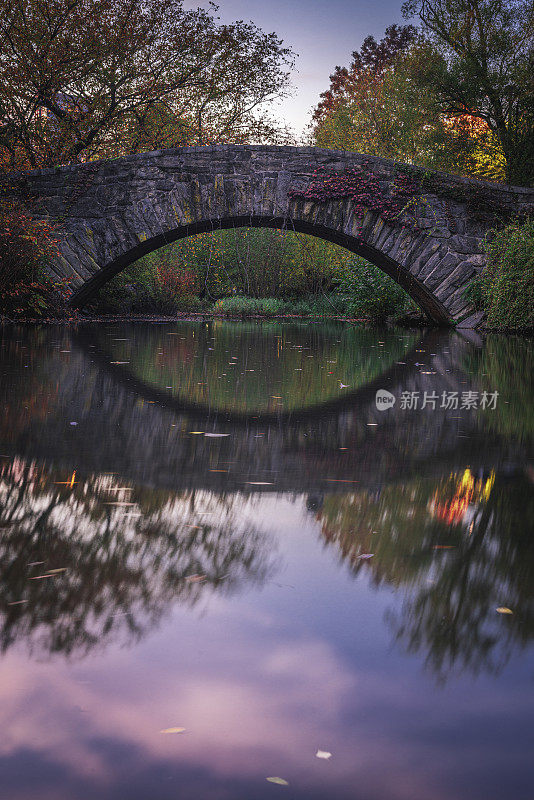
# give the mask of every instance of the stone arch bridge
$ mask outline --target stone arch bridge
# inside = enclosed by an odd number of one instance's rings
[[[454,321],[469,328],[481,320],[463,296],[466,286],[484,266],[483,240],[490,229],[512,217],[530,212],[534,207],[534,190],[490,184],[440,173],[431,173],[379,158],[309,147],[228,145],[156,151],[112,160],[33,171],[17,177],[13,188],[29,203],[34,216],[54,223],[60,252],[49,268],[56,277],[69,279],[70,303],[77,308],[85,304],[106,281],[146,253],[181,238],[216,229],[246,226],[281,228],[310,234],[340,245],[372,262],[396,280],[434,321],[442,324]]]

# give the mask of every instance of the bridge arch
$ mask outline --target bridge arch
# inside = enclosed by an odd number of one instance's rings
[[[19,177],[19,189],[31,202],[34,215],[55,224],[60,253],[50,266],[51,273],[69,281],[72,306],[82,306],[105,282],[141,256],[164,245],[198,233],[232,227],[266,227],[293,230],[334,242],[372,262],[398,282],[436,323],[475,324],[480,318],[463,295],[466,287],[485,265],[483,239],[500,215],[521,214],[534,206],[534,190],[492,185],[438,173],[430,178],[409,179],[401,171],[411,169],[384,159],[310,147],[227,145],[158,151],[112,160],[34,171]],[[373,187],[374,200],[364,191],[356,194],[309,191],[317,184],[319,174],[334,181],[350,174],[352,183]],[[413,190],[400,214],[388,215],[383,209],[398,193],[399,175]]]
[[[73,293],[70,302],[73,307],[80,308],[90,301],[102,286],[141,257],[175,241],[202,233],[228,229],[247,227],[257,227],[284,230],[288,230],[288,220],[283,218],[273,218],[251,215],[247,217],[230,217],[217,220],[205,220],[191,225],[181,226],[171,231],[159,234],[138,244],[109,263],[104,266]],[[290,230],[309,235],[338,245],[360,256],[381,269],[402,287],[431,319],[442,324],[447,324],[450,320],[450,315],[445,307],[429,289],[404,266],[373,246],[329,227],[291,217],[290,222]]]

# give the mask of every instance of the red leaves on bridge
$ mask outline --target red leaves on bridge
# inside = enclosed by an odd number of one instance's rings
[[[364,162],[361,168],[346,169],[342,172],[329,171],[322,169],[314,171],[314,178],[305,189],[293,189],[288,192],[290,198],[300,198],[320,203],[347,198],[351,198],[353,211],[356,218],[363,219],[367,211],[373,211],[392,224],[402,224],[414,227],[413,223],[404,216],[411,199],[416,197],[421,191],[408,175],[398,174],[388,187],[382,187],[377,177],[371,173],[371,162]]]

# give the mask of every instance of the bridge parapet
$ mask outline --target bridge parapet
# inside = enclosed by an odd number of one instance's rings
[[[60,253],[49,268],[56,276],[70,279],[73,305],[84,304],[106,281],[141,256],[168,243],[196,233],[228,227],[255,226],[295,229],[339,244],[373,262],[398,281],[436,322],[456,321],[468,326],[480,320],[463,296],[466,287],[485,265],[483,242],[488,231],[511,218],[531,214],[534,208],[534,189],[497,185],[420,169],[371,156],[309,147],[225,145],[150,152],[108,161],[86,163],[36,171],[17,176],[15,190],[31,203],[32,213],[56,226]],[[331,191],[311,198],[313,184],[329,182],[330,189],[349,180],[355,192]],[[383,208],[396,202],[398,214]]]

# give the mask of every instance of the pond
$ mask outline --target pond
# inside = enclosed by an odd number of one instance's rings
[[[70,327],[5,326],[0,332],[0,799],[124,800],[308,798],[312,800],[531,800],[534,774],[534,578],[533,345],[526,339],[463,332],[411,331],[328,324],[199,321],[168,324],[88,324]]]

